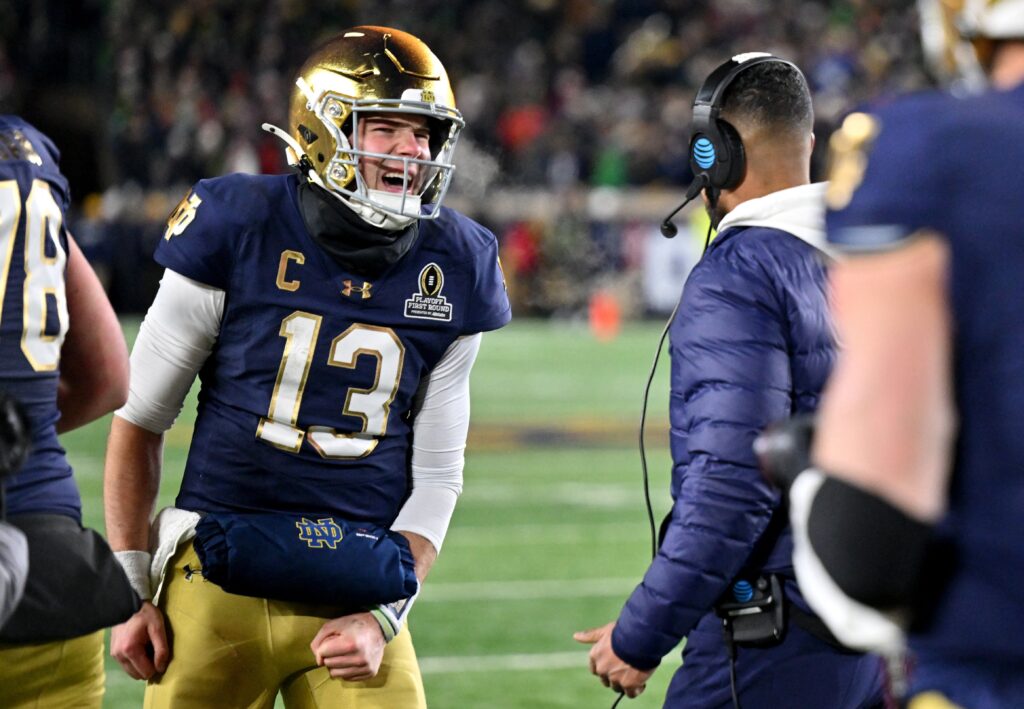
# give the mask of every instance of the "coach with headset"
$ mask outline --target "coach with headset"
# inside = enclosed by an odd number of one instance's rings
[[[761,476],[752,446],[757,433],[772,421],[815,410],[836,354],[827,303],[823,201],[825,185],[809,183],[813,114],[807,83],[796,65],[759,52],[735,56],[711,72],[695,98],[689,160],[695,176],[686,200],[701,195],[718,234],[688,278],[670,328],[671,374],[670,406],[673,508],[664,525],[658,554],[614,623],[575,634],[578,641],[592,644],[590,667],[606,686],[632,697],[639,694],[663,657],[686,637],[683,664],[669,685],[665,707],[829,707],[833,709],[882,706],[882,661],[842,649],[804,602],[793,576],[791,535],[779,492]],[[662,227],[666,237],[675,234],[669,215]]]

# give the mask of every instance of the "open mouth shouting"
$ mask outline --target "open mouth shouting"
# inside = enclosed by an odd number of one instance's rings
[[[408,185],[406,185],[403,171],[389,171],[381,175],[379,188],[386,192],[400,193],[406,189],[411,193],[416,193],[416,186],[415,171],[410,167],[408,178]]]

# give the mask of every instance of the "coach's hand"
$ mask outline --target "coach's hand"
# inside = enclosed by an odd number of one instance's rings
[[[589,657],[591,672],[600,678],[603,685],[617,692],[623,692],[627,697],[634,698],[644,691],[647,681],[655,670],[644,671],[636,669],[617,656],[611,645],[611,636],[616,622],[612,622],[600,627],[575,633],[574,638],[579,642],[593,645]]]
[[[170,650],[162,612],[149,601],[144,601],[139,611],[124,623],[113,627],[111,632],[110,653],[133,679],[150,680],[154,675],[165,672],[170,658]]]
[[[373,678],[378,673],[386,643],[379,622],[369,613],[358,613],[330,620],[326,622],[311,643],[311,648],[316,658],[317,665],[327,667],[331,677],[352,681],[361,681]]]

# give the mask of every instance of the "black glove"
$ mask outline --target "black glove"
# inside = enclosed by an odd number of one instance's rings
[[[771,425],[755,439],[753,449],[758,458],[762,473],[771,482],[787,493],[795,478],[802,472],[811,466],[810,453],[815,431],[815,421],[812,415],[801,415]]]
[[[23,408],[17,400],[0,390],[0,519],[4,518],[5,507],[3,479],[16,472],[23,465],[31,447],[31,426]]]

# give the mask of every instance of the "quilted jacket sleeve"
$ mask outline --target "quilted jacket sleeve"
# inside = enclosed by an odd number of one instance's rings
[[[792,376],[786,322],[786,308],[774,286],[757,245],[734,238],[707,254],[688,279],[679,312],[671,327],[672,387],[670,409],[672,437],[674,503],[667,534],[654,561],[622,610],[612,640],[616,654],[641,670],[653,668],[709,611],[747,561],[779,502],[779,495],[760,475],[752,449],[753,438],[769,423],[790,415]]]

